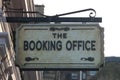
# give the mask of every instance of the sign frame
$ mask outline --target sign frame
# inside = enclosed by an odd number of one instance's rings
[[[25,70],[65,70],[63,69],[68,70],[72,70],[70,69],[75,70],[79,70],[77,69],[81,70],[86,69],[90,70],[94,69],[98,69],[103,66],[104,62],[104,36],[103,32],[104,32],[103,28],[98,25],[100,24],[24,24],[20,26],[16,31],[16,65],[20,67],[20,69]],[[100,61],[99,64],[98,64],[94,66],[79,66],[81,65],[77,63],[78,66],[73,65],[74,63],[72,65],[74,66],[71,66],[71,63],[69,64],[70,63],[66,64],[62,64],[62,63],[58,66],[58,64],[55,64],[47,63],[47,65],[40,67],[40,64],[43,65],[41,64],[45,64],[43,63],[39,63],[39,65],[38,65],[34,63],[31,64],[30,62],[29,64],[29,60],[28,62],[28,64],[26,64],[22,65],[20,61],[20,57],[21,59],[20,55],[18,45],[19,47],[18,41],[19,43],[19,32],[22,28],[26,27],[26,26],[31,28],[31,29],[35,27],[35,26],[40,27],[40,26],[43,27],[41,26],[45,27],[45,26],[49,27],[54,26],[54,29],[51,29],[53,28],[50,29],[54,31],[55,29],[58,30],[59,32],[59,28],[57,29],[57,27],[61,27],[61,26],[63,27],[67,26],[72,27],[73,26],[78,26],[76,27],[81,26],[86,27],[86,26],[90,28],[95,27],[95,25],[98,30],[99,30],[100,42],[100,46],[99,44],[100,50],[100,57],[99,55],[100,59],[99,57]],[[83,57],[83,61],[84,60],[88,58],[90,59],[92,57]],[[31,58],[29,57],[28,57],[28,60]],[[50,67],[47,67],[48,64]],[[68,27],[65,29],[66,31]],[[53,67],[53,66],[57,66],[57,67]],[[62,31],[62,28],[61,29]],[[37,61],[37,58],[36,59]],[[69,67],[70,66],[72,67]]]

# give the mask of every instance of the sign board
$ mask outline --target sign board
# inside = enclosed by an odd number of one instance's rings
[[[22,25],[17,29],[16,42],[16,52],[17,50],[16,57],[16,61],[17,65],[19,65],[21,69],[90,69],[99,68],[104,62],[103,43],[103,28],[102,28],[97,24],[30,24],[26,25]]]

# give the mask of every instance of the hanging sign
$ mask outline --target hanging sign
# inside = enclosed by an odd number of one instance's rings
[[[17,65],[19,65],[21,69],[82,69],[82,68],[86,69],[86,68],[90,69],[94,68],[98,68],[102,65],[104,61],[103,46],[103,28],[102,28],[97,24],[35,24],[29,24],[27,25],[23,25],[17,29],[16,42],[16,52],[17,50],[16,57],[16,61]]]

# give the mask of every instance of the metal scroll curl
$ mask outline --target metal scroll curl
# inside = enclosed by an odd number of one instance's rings
[[[82,12],[91,11],[89,15],[89,17],[95,17],[96,15],[96,11],[94,9],[90,8],[86,9],[76,11],[65,13],[57,15],[54,16],[56,17],[63,16],[73,14]]]
[[[96,15],[96,11],[93,9],[90,10],[93,12],[90,12],[89,17],[95,17]]]

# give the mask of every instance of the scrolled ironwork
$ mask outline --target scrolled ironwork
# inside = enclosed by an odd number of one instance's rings
[[[93,12],[90,12],[89,17],[95,17],[96,15],[96,11],[94,9],[90,8],[87,8],[89,9],[85,9],[76,11],[66,13],[55,15],[55,17],[63,16],[73,14],[82,12],[91,11]]]
[[[95,17],[96,15],[96,11],[93,9],[89,9],[93,12],[90,12],[89,17]]]

